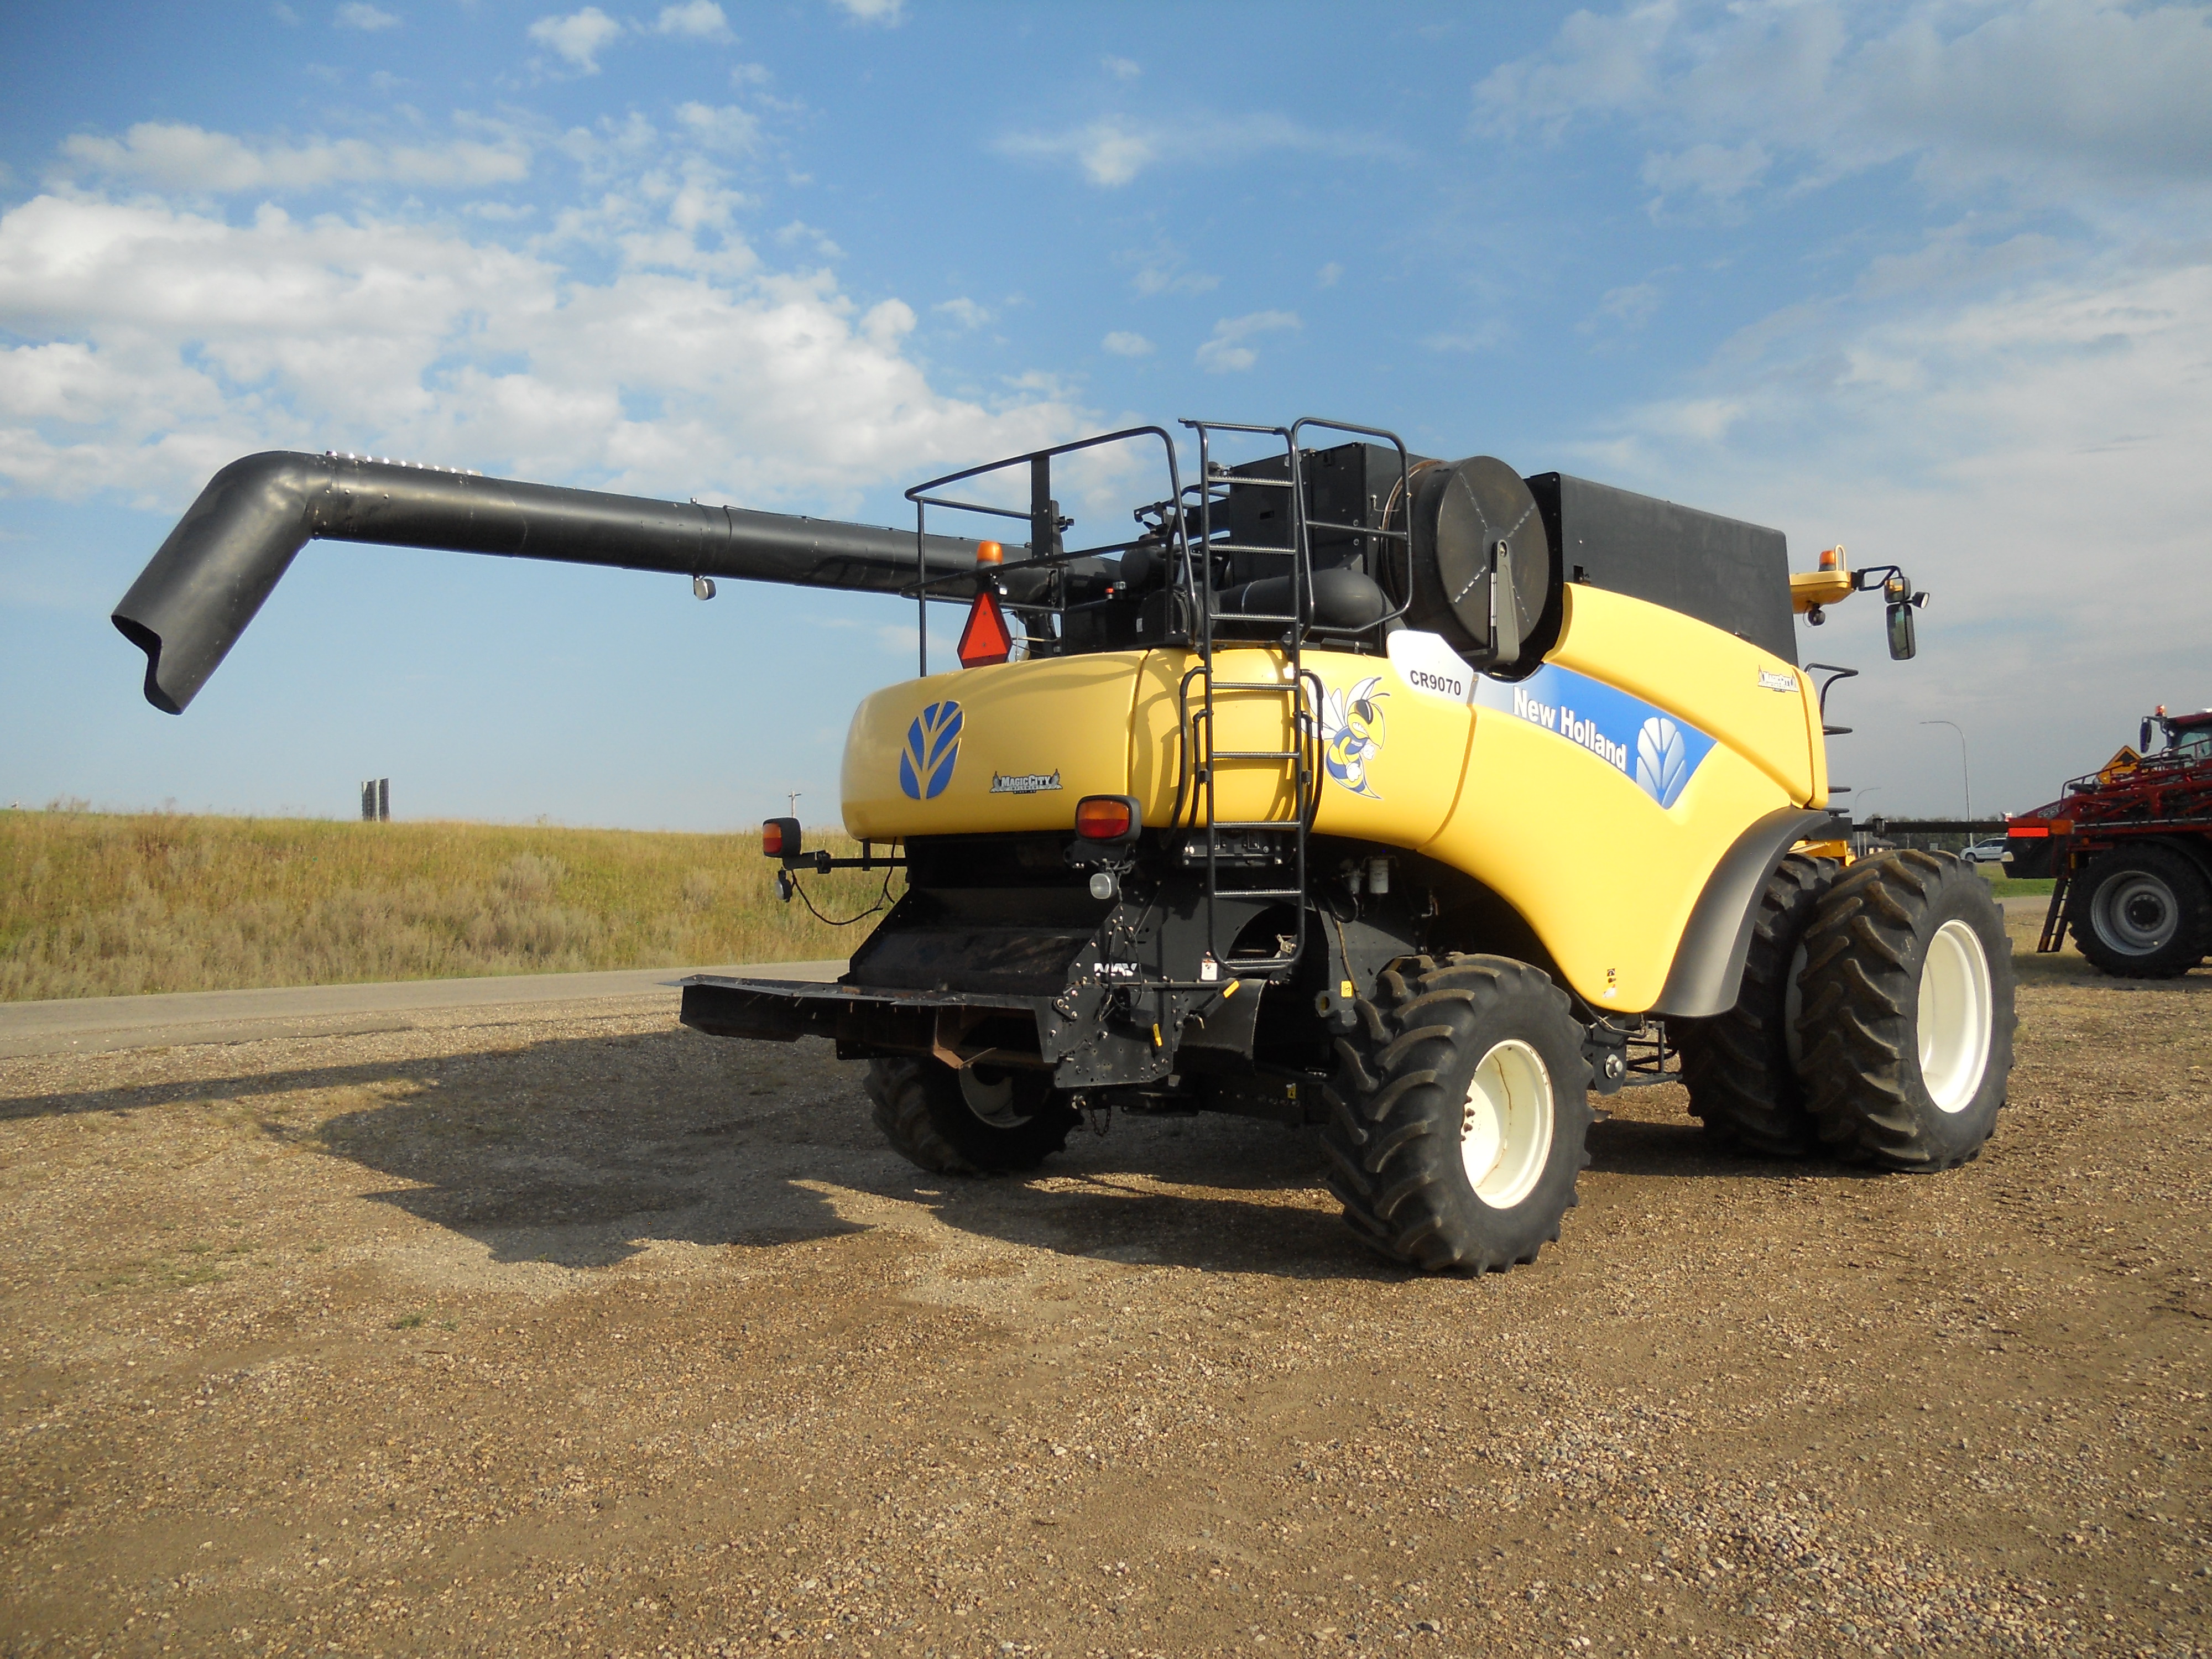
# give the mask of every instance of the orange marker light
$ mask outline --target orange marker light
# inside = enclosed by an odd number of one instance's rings
[[[1819,556],[1819,568],[1824,571],[1831,571],[1841,568],[1844,549],[1840,545],[1822,551]]]
[[[1129,840],[1134,837],[1140,823],[1135,801],[1131,797],[1095,796],[1083,798],[1079,803],[1076,813],[1076,828],[1079,836],[1089,840],[1111,842]]]
[[[981,565],[998,565],[1003,562],[1004,554],[1002,544],[994,541],[986,540],[978,543],[976,554],[977,564]]]

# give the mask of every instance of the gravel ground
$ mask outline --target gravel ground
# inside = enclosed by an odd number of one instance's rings
[[[1121,1120],[1032,1180],[942,1185],[880,1148],[857,1082],[822,1046],[724,1043],[672,1029],[672,1008],[608,1004],[460,1012],[400,1032],[0,1061],[1,1650],[8,1653],[867,1654],[1657,1653],[2203,1655],[2208,1650],[2212,973],[2147,988],[2094,979],[2072,957],[2027,963],[2013,1102],[1978,1164],[1923,1179],[1737,1158],[1707,1148],[1671,1086],[1615,1102],[1561,1245],[1534,1267],[1480,1280],[1408,1278],[1366,1258],[1335,1219],[1310,1137],[1236,1120]]]

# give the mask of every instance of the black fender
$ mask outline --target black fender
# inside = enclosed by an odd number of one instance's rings
[[[1837,830],[1837,817],[1827,811],[1790,806],[1765,814],[1741,833],[1709,878],[1683,933],[1665,985],[1650,1012],[1679,1018],[1710,1018],[1723,1012],[1735,1005],[1752,939],[1760,896],[1791,846],[1799,841]]]

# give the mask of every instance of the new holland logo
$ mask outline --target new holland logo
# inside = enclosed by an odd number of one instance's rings
[[[1006,775],[994,772],[989,792],[995,794],[1030,794],[1046,792],[1056,792],[1063,789],[1058,769],[1050,774]]]
[[[1619,688],[1553,664],[1547,664],[1525,680],[1512,684],[1480,676],[1475,700],[1479,707],[1505,712],[1571,742],[1626,775],[1662,808],[1671,808],[1679,801],[1716,742],[1711,735]]]
[[[963,716],[957,702],[947,701],[927,705],[910,725],[899,766],[900,784],[904,795],[914,799],[934,799],[949,786],[957,760]]]

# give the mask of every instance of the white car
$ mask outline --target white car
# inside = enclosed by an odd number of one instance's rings
[[[2008,842],[2007,837],[1996,836],[1985,839],[1969,846],[1960,855],[1966,862],[1977,864],[2003,861],[2008,855]]]

